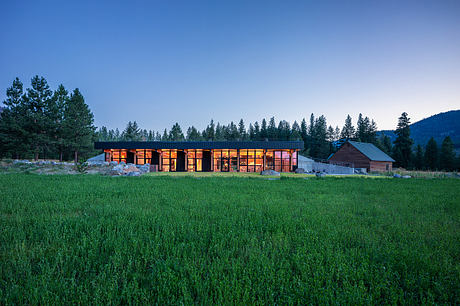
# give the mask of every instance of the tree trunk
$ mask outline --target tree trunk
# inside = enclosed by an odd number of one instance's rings
[[[78,163],[78,151],[76,150],[74,154],[74,162],[77,163]]]
[[[38,161],[39,154],[37,150],[34,154],[34,160],[37,161]]]
[[[59,161],[62,162],[63,160],[63,154],[62,149],[59,154]]]

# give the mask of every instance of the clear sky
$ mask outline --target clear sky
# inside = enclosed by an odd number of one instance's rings
[[[28,87],[33,74],[43,75],[54,90],[60,82],[69,89],[80,88],[95,116],[96,125],[123,129],[128,120],[136,120],[142,128],[161,130],[178,121],[184,129],[191,124],[202,130],[211,119],[226,123],[242,118],[247,122],[272,117],[293,121],[309,117],[312,112],[316,115],[325,114],[329,124],[342,126],[347,113],[351,114],[355,123],[359,111],[376,120],[380,129],[394,129],[398,116],[404,111],[408,112],[413,122],[440,112],[460,108],[460,1],[204,1],[165,1],[2,1],[0,12],[0,99],[4,101],[6,89],[17,75]]]

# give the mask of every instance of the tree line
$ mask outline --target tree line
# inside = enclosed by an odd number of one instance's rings
[[[78,161],[79,157],[86,157],[95,153],[93,141],[273,141],[302,140],[304,144],[303,154],[318,159],[325,159],[347,140],[351,140],[372,143],[396,160],[395,166],[409,169],[432,170],[452,170],[460,168],[460,159],[455,156],[452,140],[447,136],[439,149],[434,139],[430,139],[425,149],[419,145],[414,148],[413,141],[410,137],[410,120],[406,112],[399,117],[396,131],[397,139],[392,143],[390,137],[383,134],[377,137],[377,125],[374,120],[359,114],[355,128],[351,116],[347,115],[342,128],[329,126],[324,115],[317,117],[311,113],[309,120],[303,119],[292,124],[285,120],[276,121],[274,117],[250,123],[247,128],[243,118],[237,123],[222,124],[213,120],[201,131],[193,126],[188,127],[184,132],[178,122],[169,129],[164,129],[162,133],[140,128],[136,121],[129,121],[125,129],[121,132],[117,129],[108,129],[103,126],[97,130],[94,126],[94,117],[78,87],[69,93],[61,83],[53,92],[44,77],[34,76],[31,80],[31,87],[24,90],[22,83],[17,77],[6,91],[7,99],[3,102],[4,107],[0,108],[0,157],[23,158],[43,158]]]
[[[449,135],[445,137],[440,149],[433,137],[429,140],[424,149],[419,143],[414,150],[413,145],[414,143],[410,136],[410,119],[405,111],[398,120],[397,128],[395,132],[397,136],[390,154],[395,160],[395,166],[408,169],[423,170],[440,170],[451,171],[460,169],[460,155],[457,159],[454,149],[454,145]]]
[[[78,88],[69,93],[61,83],[55,91],[51,90],[45,78],[36,75],[31,80],[31,87],[25,90],[22,82],[17,77],[6,91],[7,97],[1,112],[0,123],[0,157],[9,157],[17,159],[32,157],[36,160],[42,158],[65,160],[73,159],[78,162],[79,157],[88,155],[93,152],[93,144],[95,137],[94,117]]]

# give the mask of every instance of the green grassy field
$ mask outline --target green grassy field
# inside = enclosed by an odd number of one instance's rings
[[[135,303],[158,304],[206,304],[367,303],[460,303],[460,180],[335,178],[311,179],[283,177],[279,180],[269,180],[252,177],[205,177],[183,176],[104,177],[95,175],[53,176],[6,174],[0,176],[0,304],[114,304]]]

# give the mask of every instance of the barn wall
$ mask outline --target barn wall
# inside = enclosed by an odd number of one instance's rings
[[[335,163],[335,162],[344,164],[349,163],[353,165],[350,165],[355,168],[367,168],[369,171],[370,165],[370,160],[363,154],[349,143],[345,143],[329,160],[330,163]]]
[[[388,171],[392,171],[392,162],[378,161],[371,161],[370,164],[370,171]],[[386,166],[388,165],[388,170],[387,170]]]

